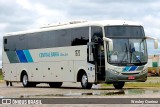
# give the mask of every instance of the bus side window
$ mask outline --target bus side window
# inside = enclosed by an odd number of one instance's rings
[[[8,49],[6,49],[7,41],[7,39],[4,39],[4,51],[8,51]]]
[[[4,44],[7,44],[7,39],[4,39]]]
[[[91,29],[91,41],[94,42],[98,42],[98,43],[102,42],[102,36],[103,38],[102,32],[102,28],[97,26],[92,26]]]
[[[89,27],[78,27],[80,28],[75,28],[71,29],[72,40],[70,41],[72,41],[71,45],[73,46],[82,45],[87,45],[87,44],[89,41]]]

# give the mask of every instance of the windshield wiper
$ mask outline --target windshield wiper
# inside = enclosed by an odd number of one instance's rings
[[[127,55],[127,60],[128,58],[128,50],[126,42],[125,44],[126,52],[125,50],[126,55],[125,53],[124,55],[121,61],[120,60],[121,63],[125,62],[129,62],[125,60],[124,62],[124,60]]]

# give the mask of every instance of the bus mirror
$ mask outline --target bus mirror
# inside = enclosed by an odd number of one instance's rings
[[[111,39],[104,37],[103,38],[104,41],[108,42],[109,46],[109,51],[113,51],[113,43],[112,39]]]
[[[113,51],[113,42],[111,42],[113,41],[109,42],[109,51]]]
[[[158,39],[153,37],[146,36],[146,39],[149,39],[154,40],[154,48],[157,49],[158,49]]]
[[[154,48],[157,49],[158,49],[158,40],[156,40],[158,39],[154,40]]]

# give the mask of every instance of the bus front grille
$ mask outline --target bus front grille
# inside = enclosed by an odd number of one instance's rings
[[[140,73],[122,73],[120,74],[127,75],[135,75]]]

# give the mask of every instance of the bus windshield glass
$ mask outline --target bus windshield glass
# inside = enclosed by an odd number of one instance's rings
[[[108,53],[108,63],[112,64],[116,64],[124,66],[128,64],[131,65],[143,65],[147,63],[147,59],[148,57],[147,53],[146,40],[144,38],[144,32],[143,27],[139,26],[106,26],[105,29],[105,33],[106,37],[111,38],[113,41],[113,51],[107,51]]]
[[[121,65],[127,64],[142,65],[147,63],[147,60],[148,56],[147,58],[146,44],[146,40],[144,39],[112,39],[113,41],[113,51],[108,51],[108,62],[110,63],[119,64],[123,64]]]

